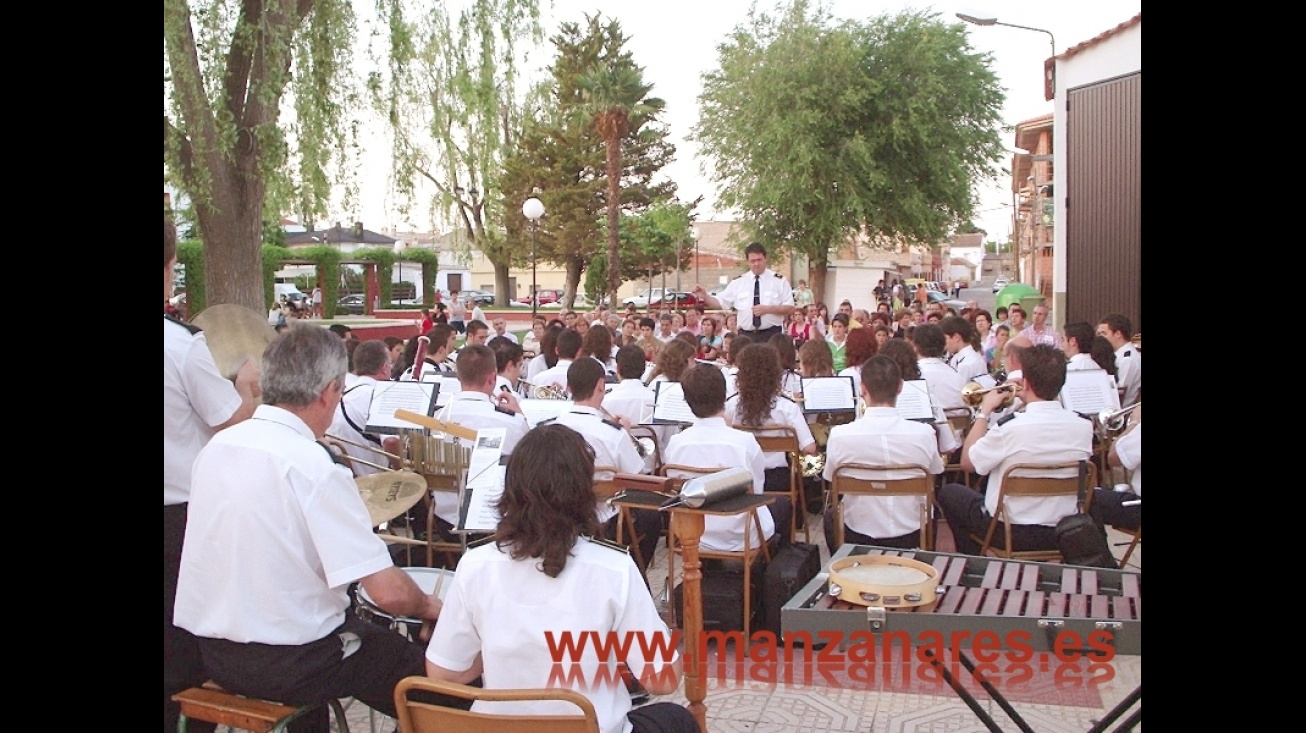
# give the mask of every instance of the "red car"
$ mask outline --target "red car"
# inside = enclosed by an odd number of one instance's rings
[[[557,303],[562,299],[563,291],[555,289],[539,289],[537,293],[540,305],[547,305]],[[528,296],[515,301],[520,304],[531,305],[532,299]]]

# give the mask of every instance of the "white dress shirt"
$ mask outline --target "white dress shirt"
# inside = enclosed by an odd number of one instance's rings
[[[602,405],[605,410],[614,415],[627,418],[633,426],[642,423],[645,415],[651,415],[655,397],[654,391],[643,384],[641,379],[623,379],[612,387],[603,398]]]
[[[723,309],[732,308],[737,311],[739,331],[745,333],[753,331],[754,280],[759,281],[760,304],[769,306],[780,305],[794,306],[794,298],[792,289],[788,282],[772,270],[766,269],[759,277],[749,272],[733,280],[716,297]],[[761,329],[784,326],[785,315],[766,314],[761,317]]]
[[[974,380],[979,376],[988,374],[988,369],[984,357],[970,345],[966,344],[952,356],[950,363],[963,381],[963,384]]]
[[[632,436],[618,423],[601,414],[596,409],[580,405],[574,405],[551,422],[571,428],[581,435],[594,451],[594,466],[612,468],[621,473],[640,473],[645,471],[645,460],[640,456]],[[597,501],[596,512],[600,523],[605,522],[617,514],[617,509],[602,499]],[[601,476],[596,475],[596,479],[611,479],[611,472]]]
[[[831,428],[827,448],[824,478],[830,482],[839,466],[852,463],[875,465],[921,465],[932,475],[942,473],[944,466],[937,448],[935,431],[921,423],[902,419],[892,407],[870,407],[863,416],[853,422]],[[911,497],[883,497],[849,496],[843,500],[844,522],[846,526],[866,536],[879,539],[896,538],[921,529],[921,500]],[[851,474],[858,478],[902,479],[914,477],[914,472],[893,471],[860,472]]]
[[[1139,424],[1115,441],[1114,447],[1123,467],[1132,472],[1130,482],[1136,494],[1141,497],[1141,424]]]
[[[1093,423],[1063,408],[1058,402],[1041,401],[1028,403],[1023,412],[1000,424],[994,424],[970,447],[969,456],[977,474],[989,476],[985,499],[985,507],[990,516],[995,515],[1002,477],[1008,466],[1016,464],[1038,464],[1059,463],[1090,459],[1092,451]],[[1009,519],[1013,524],[1054,526],[1061,518],[1075,513],[1076,497],[1018,497],[1007,501]],[[1073,475],[1073,470],[1052,475]],[[1050,475],[1045,473],[1030,473],[1034,476]]]
[[[242,401],[233,384],[219,373],[202,333],[192,334],[183,325],[164,319],[164,506],[187,502],[190,491],[192,468],[196,456],[213,435],[214,427],[227,421],[240,408]]]
[[[764,456],[760,447],[752,435],[729,426],[723,417],[698,418],[694,425],[670,438],[664,451],[664,463],[706,468],[747,468],[753,473],[753,493],[762,493],[764,485]],[[745,526],[753,528],[752,521],[747,514],[731,517],[705,515],[705,529],[701,541],[703,549],[725,551],[743,551]],[[758,539],[755,530],[749,545],[755,548],[775,534],[774,520],[766,507],[754,510],[760,522],[764,537]]]
[[[791,399],[783,396],[778,396],[773,399],[771,413],[765,424],[785,425],[794,429],[797,435],[797,441],[800,448],[810,445],[815,442],[809,426],[801,408]],[[765,459],[763,466],[767,469],[788,467],[786,453],[773,451],[764,453]],[[739,396],[735,395],[726,402],[725,414],[732,425],[738,425],[742,422],[738,412]]]
[[[1141,388],[1141,351],[1131,343],[1127,343],[1115,352],[1116,359],[1117,381],[1122,391],[1121,402],[1123,407],[1134,404],[1138,399],[1138,395]]]
[[[626,553],[582,539],[577,541],[560,574],[554,579],[540,571],[538,558],[513,559],[493,542],[467,551],[461,560],[426,652],[428,662],[457,672],[471,668],[479,654],[483,664],[484,689],[537,689],[549,687],[555,669],[554,652],[549,645],[550,634],[556,647],[565,632],[578,642],[581,634],[597,633],[605,640],[610,631],[624,641],[628,634],[641,636],[630,645],[626,663],[638,677],[648,664],[655,672],[678,657],[673,648],[666,659],[652,650],[652,636],[660,636],[670,649],[671,635],[658,613],[636,565]],[[628,733],[633,729],[626,717],[632,707],[630,695],[613,667],[616,659],[600,662],[593,646],[586,644],[578,662],[585,687],[577,690],[593,703],[602,733]],[[477,702],[473,704],[472,711],[508,715],[548,715],[573,714],[576,706],[556,701],[526,702]],[[571,671],[569,657],[562,664],[564,676]],[[601,677],[598,669],[602,664],[609,665]]]
[[[961,388],[968,382],[951,367],[938,358],[920,358],[918,364],[923,378],[927,383],[934,409],[939,452],[946,454],[956,450],[961,444],[953,430],[946,422],[945,410],[966,407],[961,397]]]
[[[248,643],[302,645],[322,638],[344,623],[350,603],[347,585],[394,565],[385,544],[373,533],[370,519],[352,475],[334,462],[301,418],[276,406],[260,405],[251,419],[218,433],[195,461],[191,500],[175,608],[175,624],[199,636]]]
[[[365,437],[359,429],[365,428],[369,414],[376,383],[374,378],[366,376],[356,377],[354,385],[347,387],[343,395],[328,433],[361,444],[382,447]],[[374,451],[347,443],[343,446],[348,456],[375,463],[385,464],[385,457]],[[357,477],[379,473],[382,470],[360,463],[354,463],[354,473]]]

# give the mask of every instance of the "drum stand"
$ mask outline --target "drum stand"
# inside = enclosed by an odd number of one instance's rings
[[[1004,733],[993,718],[948,670],[932,650],[927,649],[922,651],[931,665],[937,669],[948,684],[991,733]],[[1135,704],[1139,702],[1139,707],[1122,723],[1113,730],[1119,732],[1133,730],[1141,721],[1141,684],[1086,732],[1089,733],[1105,733],[1108,727]],[[975,664],[959,649],[953,649],[964,667],[1023,733],[1036,733],[1002,694],[981,674],[977,674]]]

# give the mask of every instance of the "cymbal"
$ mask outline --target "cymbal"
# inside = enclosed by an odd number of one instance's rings
[[[427,488],[427,483],[423,477],[410,471],[386,471],[354,479],[371,518],[372,526],[378,526],[405,513],[420,500]]]
[[[195,325],[203,330],[211,353],[220,373],[229,379],[234,379],[238,370],[247,359],[252,359],[258,364],[266,347],[276,338],[275,329],[267,323],[267,318],[251,310],[235,304],[220,304],[205,309],[192,320]]]

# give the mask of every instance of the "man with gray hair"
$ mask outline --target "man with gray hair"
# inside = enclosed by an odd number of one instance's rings
[[[291,327],[264,350],[260,383],[263,400],[251,419],[220,432],[200,453],[194,465],[192,493],[175,608],[175,622],[197,636],[206,672],[227,691],[298,706],[351,695],[387,715],[395,716],[393,690],[399,679],[424,673],[423,648],[388,629],[364,621],[349,611],[348,587],[357,581],[380,608],[393,615],[435,620],[443,607],[437,596],[424,594],[410,577],[394,565],[384,542],[372,530],[369,515],[350,474],[334,462],[319,440],[332,422],[343,391],[347,355],[343,343],[324,328],[304,325]],[[316,722],[325,727],[325,710]]]

